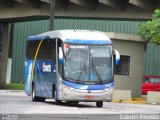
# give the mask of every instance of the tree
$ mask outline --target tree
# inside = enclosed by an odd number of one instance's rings
[[[155,10],[151,20],[145,23],[140,25],[138,28],[138,34],[142,36],[141,37],[145,38],[147,42],[151,42],[155,43],[159,45],[160,43],[160,10],[156,9],[158,10]]]

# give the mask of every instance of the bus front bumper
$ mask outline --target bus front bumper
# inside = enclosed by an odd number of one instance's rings
[[[113,91],[113,87],[104,89],[102,90],[82,90],[71,88],[67,86],[65,86],[63,85],[61,90],[59,90],[59,98],[57,99],[64,101],[83,101],[88,102],[86,101],[90,102],[89,101],[91,102],[98,101],[110,101],[112,98]]]

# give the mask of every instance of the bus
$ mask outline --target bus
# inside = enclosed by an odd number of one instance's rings
[[[54,99],[56,104],[60,104],[63,102],[75,103],[82,102],[96,102],[96,107],[103,107],[103,101],[106,101],[112,98],[112,95],[114,87],[114,72],[113,68],[114,64],[119,64],[120,58],[118,51],[113,49],[112,42],[108,36],[104,33],[99,31],[83,30],[56,30],[43,33],[33,36],[29,36],[27,39],[26,51],[25,72],[25,91],[28,95],[32,96],[32,101],[45,101],[45,99]]]

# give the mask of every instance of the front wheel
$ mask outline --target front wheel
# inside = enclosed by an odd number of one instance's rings
[[[78,101],[67,101],[68,104],[78,104],[80,102]]]
[[[99,109],[100,108],[103,106],[103,102],[101,101],[97,102],[96,101],[96,105]]]
[[[79,104],[79,101],[74,101],[71,103],[75,104]]]
[[[63,104],[62,103],[62,101],[61,100],[57,100],[56,98],[55,103],[57,105]]]

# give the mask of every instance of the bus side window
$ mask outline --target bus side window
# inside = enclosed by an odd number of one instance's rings
[[[36,52],[36,50],[38,46],[38,41],[29,41],[27,42],[26,51],[26,58],[29,60],[33,60]]]
[[[38,51],[38,49],[37,49],[40,42],[40,39],[38,42],[38,40],[36,41],[29,41],[27,42],[26,51],[26,58],[29,59],[33,60],[35,57],[36,52],[38,53],[37,56],[37,58],[35,59],[42,60],[54,60],[55,63],[56,58],[55,60],[56,56],[56,42],[53,40],[44,40],[41,45]]]

